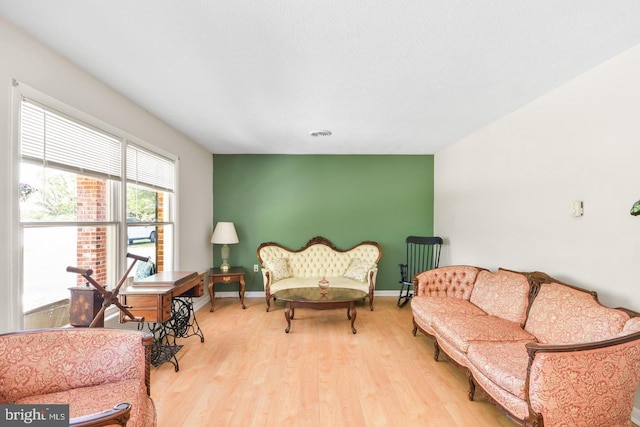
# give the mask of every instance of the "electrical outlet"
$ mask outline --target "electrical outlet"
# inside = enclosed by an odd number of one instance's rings
[[[257,264],[256,263],[253,267],[253,271],[256,272],[260,271],[259,270],[259,265]]]

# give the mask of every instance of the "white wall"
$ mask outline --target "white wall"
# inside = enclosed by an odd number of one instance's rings
[[[14,194],[18,194],[10,186],[11,174],[16,172],[12,164],[11,146],[11,105],[12,79],[16,80],[179,157],[178,194],[178,269],[203,271],[209,268],[212,259],[209,238],[212,231],[212,157],[210,152],[162,122],[82,70],[0,18],[0,207],[0,300],[0,332],[16,330],[22,311],[17,302],[18,266],[11,250],[20,244],[16,226],[12,223],[11,214],[15,209]],[[47,280],[45,271],[42,279]]]
[[[600,302],[610,306],[624,306],[640,312],[640,217],[632,217],[628,212],[640,196],[640,44],[435,155],[435,232],[447,239],[448,244],[441,264],[472,264],[494,269],[501,267],[524,271],[540,270],[567,283],[598,291]],[[584,217],[571,217],[571,203],[575,200],[584,200]],[[640,406],[637,396],[636,409]]]

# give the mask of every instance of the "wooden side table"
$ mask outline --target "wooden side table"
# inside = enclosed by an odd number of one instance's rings
[[[245,281],[245,269],[242,267],[231,267],[228,271],[224,272],[219,268],[211,268],[209,271],[209,282],[208,286],[211,303],[210,313],[214,311],[214,299],[215,295],[214,286],[216,284],[228,284],[237,282],[240,284],[239,295],[242,308],[245,309],[244,298],[246,284]]]

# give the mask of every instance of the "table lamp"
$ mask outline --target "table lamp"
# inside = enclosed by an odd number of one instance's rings
[[[228,260],[229,258],[230,250],[228,244],[234,244],[239,243],[239,241],[233,222],[218,222],[211,238],[211,243],[216,244],[222,244],[221,253],[222,263],[220,267],[223,272],[229,271],[230,267]]]

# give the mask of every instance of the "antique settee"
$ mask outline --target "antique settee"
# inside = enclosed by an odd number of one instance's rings
[[[148,427],[156,425],[156,410],[150,395],[150,348],[153,338],[152,333],[127,330],[96,328],[59,328],[51,329],[28,330],[0,335],[0,404],[69,404],[70,426],[126,425],[130,427]]]
[[[541,272],[523,273],[501,269],[494,273],[487,270],[471,266],[450,266],[424,272],[414,277],[415,295],[411,301],[414,336],[418,330],[433,338],[436,361],[441,350],[455,363],[466,369],[469,380],[468,399],[473,400],[476,387],[483,389],[490,401],[502,409],[508,417],[522,425],[531,426],[613,427],[630,426],[635,392],[640,382],[640,315],[628,309],[605,307],[598,302],[596,293],[562,283]]]
[[[267,312],[270,308],[270,302],[273,293],[279,290],[302,287],[316,287],[322,278],[326,278],[332,287],[336,287],[362,290],[368,293],[370,309],[373,310],[374,291],[377,273],[377,265],[382,255],[382,249],[378,243],[370,241],[365,241],[345,250],[337,249],[328,239],[321,237],[314,237],[302,248],[295,250],[289,249],[277,243],[272,242],[262,243],[257,250],[257,256],[261,265],[267,306]]]

